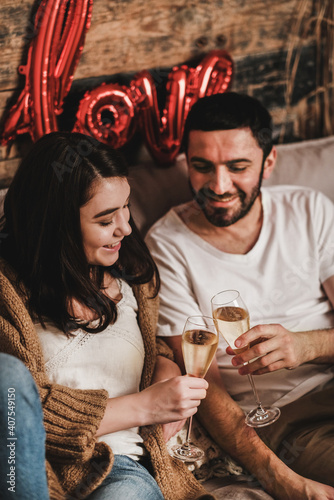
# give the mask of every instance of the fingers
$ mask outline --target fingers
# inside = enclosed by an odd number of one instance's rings
[[[272,361],[270,360],[276,358],[273,356],[265,356],[262,358],[254,362],[246,364],[239,368],[238,371],[240,375],[245,375],[249,374],[258,375],[275,371],[285,368],[285,364],[283,360]]]
[[[182,419],[182,420],[175,422],[170,423],[162,424],[162,429],[165,442],[167,442],[176,434],[182,429],[186,422],[186,419]]]
[[[186,411],[193,410],[193,413],[181,416],[185,418],[196,412],[201,402],[206,396],[208,386],[208,382],[205,380],[200,378],[184,376],[178,376],[156,385],[157,385],[158,397],[164,395],[163,397],[166,404],[179,411]]]
[[[241,335],[236,339],[235,344],[236,348],[241,348],[245,347],[249,344],[255,343],[262,340],[263,338],[268,339],[268,338],[278,334],[280,332],[286,331],[281,325],[277,324],[266,324],[264,325],[258,325],[252,328],[245,333]]]
[[[208,383],[205,379],[186,375],[181,378],[184,379],[185,384],[186,384],[192,389],[202,388],[206,390],[208,389]]]
[[[255,359],[258,361],[258,367],[264,366],[261,363],[269,361],[269,358],[261,359],[269,353],[275,352],[280,348],[281,344],[277,337],[272,337],[268,339],[263,339],[263,341],[255,345],[246,351],[240,354],[236,355],[231,361],[234,366],[238,366],[244,363],[249,362]]]
[[[143,425],[149,425],[153,423],[167,423],[179,421],[187,418],[196,413],[197,409],[201,402],[206,396],[206,392],[208,387],[208,382],[203,379],[185,376],[177,376],[170,379],[158,382],[146,388],[138,394],[140,401],[139,405],[142,412]]]
[[[197,406],[200,404],[201,400],[205,398],[207,392],[208,386],[208,382],[201,378],[184,376],[180,378],[183,378],[182,382],[184,385],[184,397],[188,397],[194,404],[198,402]]]
[[[234,366],[239,367],[239,374],[244,375],[251,373],[257,375],[275,371],[284,368],[293,369],[299,365],[298,358],[298,343],[296,343],[296,334],[289,331],[280,325],[258,325],[239,337],[236,341],[236,345],[244,345],[245,339],[251,343],[251,347],[247,350],[234,356],[231,361]]]
[[[198,400],[199,402],[206,397],[208,386],[208,382],[203,379],[195,377],[181,376],[174,379],[171,379],[171,383],[179,395],[180,399],[188,400],[193,402],[194,405]]]

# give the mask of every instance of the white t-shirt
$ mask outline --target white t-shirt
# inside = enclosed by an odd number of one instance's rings
[[[118,314],[116,323],[108,326],[105,330],[99,333],[91,334],[79,329],[69,338],[61,331],[52,324],[47,322],[45,331],[39,323],[35,325],[41,343],[45,361],[45,368],[51,382],[78,389],[104,389],[108,391],[109,398],[135,393],[139,390],[145,355],[142,336],[137,321],[137,304],[131,288],[126,282],[120,280],[122,297],[117,306]],[[141,437],[138,432],[138,427],[136,427],[100,436],[98,440],[108,444],[115,454],[124,454],[135,460],[144,454]]]
[[[238,289],[250,312],[251,326],[269,323],[280,323],[292,332],[334,327],[334,311],[323,290],[321,284],[334,274],[334,205],[325,196],[310,189],[285,186],[262,188],[263,224],[258,240],[253,248],[245,255],[222,252],[188,229],[173,208],[153,226],[146,237],[146,241],[159,268],[162,283],[160,295],[161,302],[158,335],[163,336],[181,335],[187,316],[202,314],[211,316],[210,298],[224,289]],[[334,366],[309,363],[292,370],[282,370],[256,377],[255,381],[263,403],[282,406],[333,379]],[[223,381],[228,392],[246,411],[254,407],[254,399],[247,377],[241,376],[231,364],[231,358],[225,351],[227,345],[220,335],[217,358]]]

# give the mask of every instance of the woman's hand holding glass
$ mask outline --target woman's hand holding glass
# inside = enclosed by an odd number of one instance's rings
[[[178,376],[170,379],[155,383],[137,395],[142,399],[141,408],[147,409],[149,423],[158,423],[162,424],[187,419],[196,413],[202,399],[206,398],[206,391],[208,387],[208,383],[204,379],[195,377]]]
[[[197,377],[203,380],[210,366],[216,351],[218,343],[218,335],[212,318],[204,316],[192,316],[187,319],[183,330],[182,339],[182,349],[184,364],[189,379],[198,380]],[[190,438],[192,423],[192,414],[189,419],[186,440],[182,445],[175,445],[172,449],[172,456],[180,460],[190,462],[194,462],[202,458],[205,454],[203,450],[190,442]]]
[[[191,378],[182,375],[155,383],[140,392],[125,395],[108,399],[107,407],[103,418],[97,431],[96,435],[99,436],[113,432],[139,426],[139,427],[158,424],[168,424],[172,422],[184,421],[195,413],[202,399],[206,398],[206,391],[208,387],[208,383],[204,380],[199,378]]]

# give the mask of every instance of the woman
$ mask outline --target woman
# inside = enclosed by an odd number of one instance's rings
[[[128,499],[185,499],[198,498],[205,492],[183,464],[168,456],[160,424],[182,420],[195,413],[201,399],[205,397],[207,384],[204,380],[179,376],[152,384],[152,380],[161,380],[163,376],[154,372],[157,359],[162,360],[158,365],[172,364],[165,344],[156,345],[155,332],[159,281],[157,269],[130,216],[129,207],[130,188],[126,178],[127,171],[119,155],[108,147],[80,134],[55,132],[40,139],[20,166],[5,197],[2,231],[0,278],[0,350],[22,360],[29,370],[39,391],[44,416],[46,464],[49,494],[51,498]],[[32,457],[24,458],[24,451],[17,450],[17,471],[30,469]],[[16,415],[20,418],[19,395],[23,384],[18,384]],[[44,439],[36,439],[40,454]],[[23,488],[17,476],[16,487]]]

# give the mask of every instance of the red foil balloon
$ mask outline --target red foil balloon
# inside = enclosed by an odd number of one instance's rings
[[[86,93],[84,97],[81,101],[76,115],[77,119],[74,128],[75,131],[90,135],[99,140],[116,148],[123,146],[132,136],[134,132],[136,124],[135,115],[135,106],[130,91],[127,87],[116,84],[104,84],[91,91]]]
[[[166,104],[161,117],[158,107],[155,83],[149,72],[143,71],[137,74],[131,84],[132,88],[136,87],[141,90],[141,95],[143,97],[138,99],[137,103],[139,126],[144,138],[146,144],[152,156],[161,164],[168,164],[172,162],[178,153],[180,148],[184,122],[189,105],[187,101],[187,85],[189,70],[186,66],[174,68],[169,75],[166,87],[167,95],[166,100]]]
[[[148,149],[153,157],[161,164],[169,164],[173,162],[180,150],[185,121],[192,105],[200,98],[209,95],[226,91],[231,83],[233,68],[232,60],[227,52],[215,50],[209,53],[196,68],[189,68],[185,65],[175,67],[169,75],[166,87],[167,93],[166,104],[161,116],[158,107],[155,87],[153,79],[147,71],[137,74],[132,82],[132,86],[143,89],[143,98],[138,101],[139,117],[139,125]]]
[[[86,93],[79,106],[74,130],[89,134],[95,138],[116,148],[123,146],[132,136],[137,126],[140,128],[149,151],[159,164],[171,164],[179,152],[185,121],[189,110],[196,100],[204,96],[226,91],[230,86],[233,67],[231,57],[224,51],[211,51],[195,69],[184,65],[173,68],[169,75],[166,86],[167,96],[165,106],[161,114],[158,107],[155,84],[149,72],[144,70],[136,74],[129,87],[116,84],[102,85],[92,91]],[[57,130],[57,117],[62,111],[63,102],[71,86],[74,72],[82,52],[85,35],[90,25],[93,0],[42,0],[37,12],[35,22],[36,35],[30,44],[26,66],[19,66],[19,71],[25,75],[25,86],[15,106],[11,109],[4,126],[2,143],[6,144],[15,139],[16,135],[29,132],[34,141],[45,134]]]
[[[79,60],[83,47],[85,34],[90,25],[92,5],[93,0],[43,0],[38,9],[35,19],[35,27],[36,35],[29,46],[27,64],[19,67],[19,72],[25,75],[25,86],[17,102],[10,111],[4,126],[1,143],[6,144],[15,139],[16,135],[29,132],[34,141],[45,134],[57,130],[57,124],[56,115],[62,112],[63,101],[69,90],[71,85],[75,68]]]
[[[150,73],[144,70],[136,74],[130,84],[129,88],[115,84],[108,85],[104,84],[87,93],[81,101],[76,117],[77,119],[74,130],[88,134],[116,148],[123,146],[132,136],[136,127],[140,129],[147,147],[153,157],[159,164],[167,165],[173,162],[180,150],[185,120],[192,105],[203,96],[226,91],[231,83],[233,68],[233,63],[227,52],[218,50],[210,52],[196,68],[190,68],[185,65],[173,68],[168,77],[166,88],[166,103],[161,115],[158,106],[155,83]]]
[[[226,92],[231,85],[233,70],[233,63],[231,57],[226,51],[214,50],[207,54],[200,65],[198,65],[192,73],[189,83],[189,93],[193,88],[193,97],[191,103],[191,105],[200,98],[209,95]]]

